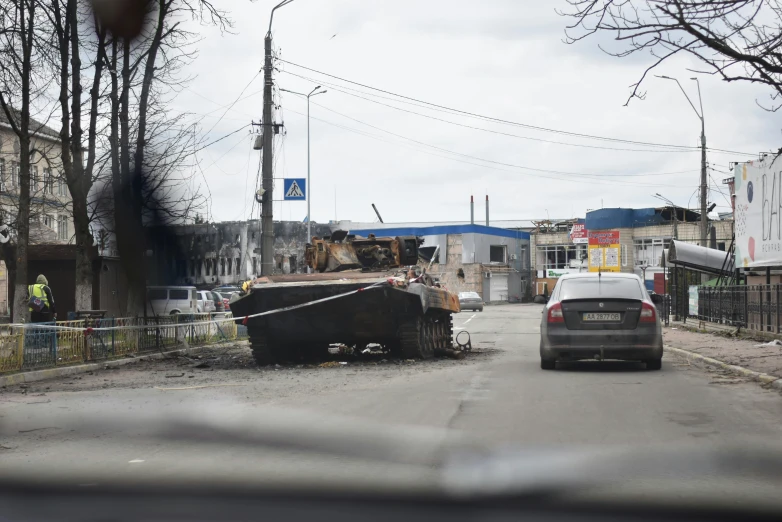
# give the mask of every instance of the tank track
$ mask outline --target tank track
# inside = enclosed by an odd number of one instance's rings
[[[420,316],[411,317],[404,320],[400,326],[398,335],[400,343],[401,355],[406,358],[417,358],[428,359],[434,357],[436,352],[452,348],[453,323],[451,313],[436,312]]]

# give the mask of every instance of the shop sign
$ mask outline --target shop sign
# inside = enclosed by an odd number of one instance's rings
[[[620,233],[617,229],[607,231],[588,231],[588,250],[589,272],[620,272]]]
[[[782,265],[782,161],[773,161],[768,158],[760,161],[737,164],[734,170],[735,209],[734,216],[735,238],[735,266],[749,268]]]
[[[570,238],[572,243],[577,244],[588,244],[588,231],[587,231],[584,223],[577,223],[573,225],[570,231]]]

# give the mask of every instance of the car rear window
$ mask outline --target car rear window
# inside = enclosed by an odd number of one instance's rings
[[[170,292],[170,299],[173,300],[188,300],[188,290],[182,289],[171,289]]]
[[[626,278],[594,277],[596,278],[581,278],[564,280],[560,281],[561,285],[559,296],[559,301],[579,299],[600,298],[610,298],[643,299],[640,285],[637,280]]]
[[[463,292],[459,294],[460,299],[461,298],[479,298],[480,296],[475,292]]]

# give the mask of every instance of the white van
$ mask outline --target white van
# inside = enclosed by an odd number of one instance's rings
[[[198,303],[197,289],[192,286],[151,286],[147,288],[147,301],[146,303],[147,315],[161,315],[193,314],[197,313]]]

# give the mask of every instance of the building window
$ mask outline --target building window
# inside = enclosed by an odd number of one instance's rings
[[[578,245],[541,245],[537,247],[536,269],[541,270],[574,268],[578,267],[583,259],[586,259],[587,251],[587,245],[580,244]]]
[[[7,191],[6,185],[5,174],[6,176],[5,169],[5,161],[4,159],[0,159],[0,191],[5,192]]]
[[[226,262],[225,258],[221,258],[220,262],[221,268],[220,272],[221,271],[220,275],[223,276],[227,275],[226,274]]]
[[[44,194],[54,195],[54,181],[52,175],[51,169],[44,169],[43,173],[44,175]]]
[[[62,175],[58,177],[57,188],[57,195],[60,196],[67,196],[68,194],[68,190],[66,181]]]
[[[12,183],[14,187],[20,187],[20,166],[18,162],[12,162],[11,169]]]
[[[646,238],[634,240],[635,262],[636,266],[643,266],[658,267],[662,258],[663,250],[669,248],[671,239],[669,238]]]
[[[44,225],[54,231],[56,231],[55,224],[55,220],[54,216],[50,215],[44,215],[43,222]]]
[[[58,239],[65,241],[69,239],[68,228],[68,218],[64,215],[60,215],[57,219],[57,225]]]
[[[31,183],[30,188],[31,192],[37,191],[39,179],[39,174],[38,167],[36,166],[32,166],[31,169]]]
[[[507,263],[507,257],[506,255],[507,251],[507,247],[504,245],[491,245],[490,248],[490,263],[500,263],[504,264]]]
[[[236,258],[235,261],[235,271],[236,275],[241,275],[240,264],[240,258]]]
[[[190,262],[190,275],[191,277],[195,277],[196,273],[195,274],[196,267],[196,263],[194,259],[191,259]]]
[[[257,259],[258,258],[254,257],[252,259],[252,267],[253,277],[254,277],[258,274],[257,267]]]
[[[232,258],[228,258],[227,261],[227,274],[230,275],[232,274]]]

